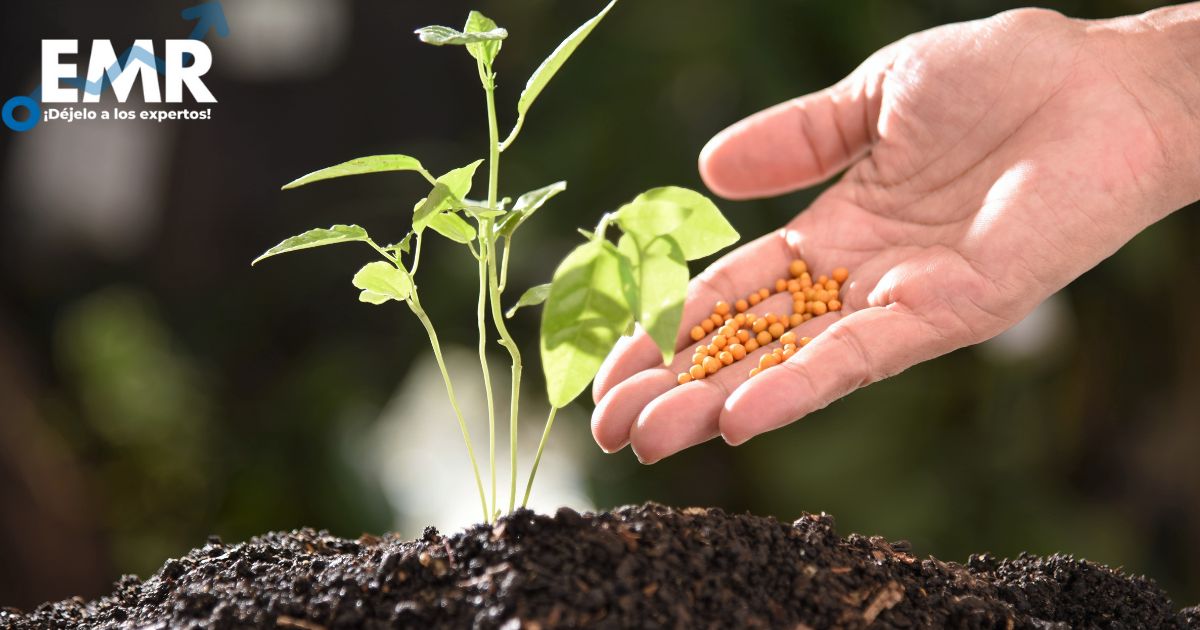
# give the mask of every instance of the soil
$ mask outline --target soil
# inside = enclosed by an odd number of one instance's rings
[[[43,629],[289,628],[293,629],[427,627],[530,629],[587,626],[609,628],[928,628],[1200,628],[1200,607],[1179,611],[1152,581],[1063,555],[1002,560],[986,555],[972,556],[965,565],[914,556],[907,543],[857,535],[839,537],[828,515],[807,515],[791,524],[749,515],[730,515],[715,509],[673,509],[649,503],[598,514],[580,514],[564,507],[551,517],[524,510],[447,538],[430,527],[419,540],[367,536],[351,541],[308,529],[261,536],[241,544],[224,544],[216,538],[179,559],[170,560],[151,578],[122,577],[112,594],[88,603],[79,598],[42,605],[28,615],[12,609],[0,609],[0,629]]]

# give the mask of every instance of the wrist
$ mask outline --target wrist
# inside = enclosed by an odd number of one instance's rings
[[[1155,191],[1162,216],[1200,199],[1200,1],[1187,4],[1157,9],[1138,15],[1097,22],[1088,28],[1108,42],[1112,71],[1125,89],[1135,95],[1161,144],[1163,169],[1161,190]]]

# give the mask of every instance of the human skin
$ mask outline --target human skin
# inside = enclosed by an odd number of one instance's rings
[[[1112,20],[1083,21],[1045,10],[1024,9],[917,33],[879,50],[839,84],[753,115],[716,135],[702,151],[699,167],[707,186],[724,198],[744,199],[778,195],[818,183],[846,169],[841,178],[787,225],[724,256],[690,283],[674,363],[664,367],[654,342],[642,330],[619,342],[594,382],[593,436],[604,451],[615,452],[629,443],[641,461],[648,464],[719,435],[733,446],[794,421],[855,390],[950,351],[989,339],[1017,323],[1038,304],[1114,252],[1149,225],[1200,197],[1200,2]],[[841,311],[813,319],[792,330],[815,339],[785,363],[748,379],[762,348],[739,367],[677,387],[676,377],[690,362],[688,329],[720,300],[730,301],[773,283],[797,256],[820,274],[840,265],[850,269]],[[790,312],[790,296],[779,294],[753,309],[759,312]]]

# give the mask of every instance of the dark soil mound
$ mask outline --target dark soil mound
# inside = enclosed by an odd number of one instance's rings
[[[838,537],[829,516],[805,516],[789,526],[773,519],[702,509],[675,510],[651,504],[592,515],[562,509],[552,517],[524,511],[447,538],[430,528],[420,541],[367,537],[352,542],[309,530],[264,535],[243,544],[225,545],[216,540],[166,564],[151,579],[123,578],[113,594],[89,603],[78,599],[43,605],[29,615],[0,611],[0,627],[21,630],[35,628],[349,628],[434,627],[537,628],[587,626],[610,627],[777,627],[793,629],[839,627],[1080,628],[1200,628],[1197,610],[1178,612],[1153,582],[1065,556],[998,560],[985,555],[970,558],[966,566],[911,556],[906,544],[859,536]]]

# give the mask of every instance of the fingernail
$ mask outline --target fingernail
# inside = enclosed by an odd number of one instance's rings
[[[611,449],[604,446],[603,445],[599,445],[602,451],[607,454],[613,454],[617,453],[625,448],[628,444],[628,442],[625,442],[616,447]]]
[[[656,463],[659,459],[649,459],[644,457],[638,452],[636,448],[632,448],[633,451],[639,462],[644,465],[650,465]]]

